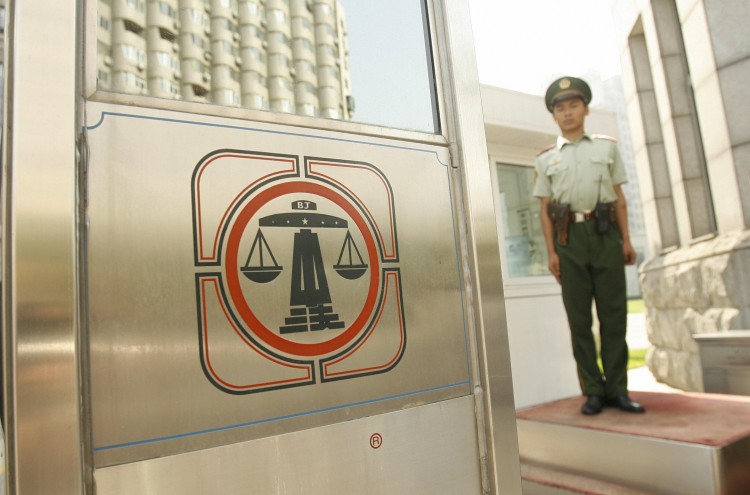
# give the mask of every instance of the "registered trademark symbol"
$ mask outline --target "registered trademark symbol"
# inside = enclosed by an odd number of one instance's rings
[[[383,441],[382,437],[379,433],[375,433],[371,435],[370,440],[370,445],[373,449],[377,449],[381,447]]]

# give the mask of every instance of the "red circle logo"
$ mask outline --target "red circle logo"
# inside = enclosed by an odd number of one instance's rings
[[[227,290],[240,318],[250,331],[268,346],[291,355],[309,357],[331,354],[347,346],[366,330],[376,305],[381,282],[379,258],[375,240],[363,216],[353,204],[339,193],[319,184],[300,181],[283,183],[270,187],[251,198],[239,211],[226,239],[225,273]],[[259,314],[260,308],[253,308],[256,303],[243,287],[241,267],[244,260],[240,255],[243,237],[247,245],[247,229],[258,219],[260,210],[279,198],[293,200],[301,195],[321,200],[342,211],[356,228],[355,232],[364,244],[364,254],[362,266],[366,266],[369,279],[363,292],[360,311],[355,311],[349,325],[341,324],[340,330],[330,332],[331,337],[319,337],[319,341],[309,342],[297,340],[271,329]],[[309,227],[297,234],[317,238]],[[296,283],[302,285],[311,283],[302,275],[298,275]],[[278,300],[272,305],[274,309],[285,308]],[[263,305],[268,306],[268,296],[263,301]],[[328,215],[318,215],[327,218],[338,218]],[[294,294],[290,303],[294,304]],[[347,279],[352,276],[341,275]],[[314,332],[320,336],[323,332]]]

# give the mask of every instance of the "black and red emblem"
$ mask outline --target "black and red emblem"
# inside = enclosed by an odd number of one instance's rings
[[[237,394],[257,392],[388,372],[397,365],[405,350],[406,336],[402,301],[394,203],[391,186],[382,171],[367,163],[305,157],[301,168],[298,156],[221,149],[206,156],[196,165],[192,179],[193,216],[197,306],[201,364],[208,379],[221,390]]]

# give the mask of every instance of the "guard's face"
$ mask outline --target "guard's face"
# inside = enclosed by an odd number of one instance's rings
[[[584,129],[584,121],[589,112],[588,108],[580,98],[574,97],[556,103],[553,109],[553,118],[563,133],[575,133]]]

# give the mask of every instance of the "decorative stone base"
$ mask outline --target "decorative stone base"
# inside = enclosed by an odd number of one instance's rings
[[[646,328],[652,347],[647,356],[647,364],[656,379],[673,387],[689,391],[704,391],[698,348],[692,337],[694,334],[720,332],[750,328],[750,230],[727,233],[653,258],[644,263],[640,269],[641,288],[646,308]]]

